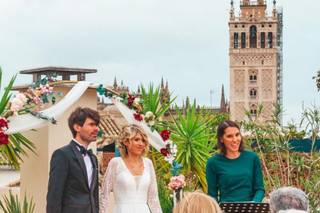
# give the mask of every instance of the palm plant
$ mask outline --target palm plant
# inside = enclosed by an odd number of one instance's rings
[[[21,204],[18,197],[18,195],[16,195],[14,196],[10,190],[9,197],[5,196],[3,196],[3,201],[0,200],[0,209],[5,213],[34,213],[35,208],[35,204],[33,200],[34,199],[28,200],[27,199],[25,195]]]
[[[320,130],[320,111],[317,107],[313,106],[314,107],[305,109],[302,114],[302,118],[300,123],[300,127],[304,125],[305,129],[307,133],[310,137],[312,141],[311,152],[311,156],[314,152],[314,146],[316,141],[319,136]]]
[[[205,191],[207,191],[207,187],[205,171],[206,163],[208,159],[213,148],[213,144],[209,141],[212,136],[212,132],[209,132],[210,128],[209,125],[212,119],[211,117],[205,118],[201,118],[201,116],[196,110],[196,105],[194,104],[185,110],[187,111],[183,114],[176,106],[177,117],[173,118],[173,122],[169,123],[169,128],[172,133],[172,139],[176,142],[179,151],[177,155],[176,160],[183,165],[183,172],[186,174],[187,178],[191,178],[195,183],[195,188],[199,185]]]
[[[155,117],[156,120],[161,118],[169,109],[171,105],[177,97],[172,98],[168,97],[169,101],[165,102],[161,100],[161,94],[160,87],[154,87],[151,83],[148,88],[147,90],[142,84],[141,87],[141,98],[143,102],[143,114],[144,114],[149,111],[153,113]]]
[[[33,143],[29,140],[19,133],[16,133],[9,136],[9,143],[7,144],[0,145],[0,154],[3,159],[6,159],[8,164],[13,166],[16,169],[18,169],[21,161],[22,161],[22,156],[27,156],[26,150],[30,150],[31,152],[35,153],[35,147]],[[10,116],[11,115],[11,111],[9,109],[9,101],[12,95],[10,92],[13,86],[14,82],[16,78],[16,75],[11,78],[11,79],[7,87],[5,88],[0,100],[0,116],[6,118]],[[1,89],[2,72],[1,67],[0,70],[0,87]]]

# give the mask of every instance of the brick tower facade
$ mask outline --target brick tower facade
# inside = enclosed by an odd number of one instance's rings
[[[246,110],[253,117],[257,116],[258,111],[260,104],[263,108],[261,116],[262,121],[267,121],[271,119],[275,104],[282,105],[282,9],[276,9],[276,0],[273,1],[273,7],[271,16],[267,14],[267,3],[263,0],[252,1],[248,0],[242,0],[240,3],[240,16],[235,15],[234,5],[232,0],[230,12],[229,29],[230,42],[229,49],[230,77],[230,113],[231,119],[239,121],[246,119]]]

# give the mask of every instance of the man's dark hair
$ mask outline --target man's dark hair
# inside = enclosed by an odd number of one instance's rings
[[[221,153],[224,155],[226,155],[226,148],[223,142],[222,143],[222,139],[225,133],[225,129],[227,129],[229,127],[234,127],[238,129],[240,132],[240,128],[239,126],[236,122],[229,120],[225,120],[224,122],[220,123],[217,129],[218,149],[219,148]],[[241,140],[240,144],[239,149],[240,152],[244,150],[244,143],[241,135]]]
[[[89,118],[95,121],[98,126],[100,122],[100,117],[99,113],[95,110],[85,107],[86,108],[78,107],[72,112],[68,119],[68,124],[73,136],[74,137],[75,137],[77,133],[74,129],[74,125],[77,124],[81,126],[85,123],[86,119]]]

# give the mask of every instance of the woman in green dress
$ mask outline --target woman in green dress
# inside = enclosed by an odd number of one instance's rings
[[[208,194],[214,198],[219,202],[261,202],[264,196],[265,191],[264,190],[263,178],[260,160],[256,153],[250,151],[244,150],[244,144],[239,127],[234,121],[226,120],[219,125],[217,130],[218,146],[221,152],[208,159],[206,167],[206,177],[208,185]]]

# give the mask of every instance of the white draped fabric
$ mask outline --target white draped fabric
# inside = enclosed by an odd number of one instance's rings
[[[56,104],[47,109],[40,111],[43,115],[57,119],[70,107],[78,100],[91,84],[90,82],[80,81]],[[8,131],[7,129],[6,134],[12,134],[20,132],[28,131],[28,130],[40,128],[46,125],[50,122],[36,117],[30,114],[23,114],[25,115],[11,116],[8,120],[10,121]]]
[[[47,109],[40,111],[44,116],[53,117],[54,119],[58,119],[60,115],[61,115],[79,99],[89,86],[96,86],[89,82],[84,81],[80,81],[56,104]],[[112,99],[112,101],[118,109],[129,124],[136,124],[142,127],[148,136],[150,144],[157,150],[160,151],[161,148],[164,148],[164,144],[161,137],[157,131],[152,131],[148,125],[143,121],[136,121],[133,115],[134,111],[130,109],[122,103],[116,99]],[[23,115],[13,116],[8,119],[10,121],[8,131],[7,129],[6,134],[12,134],[27,131],[33,129],[37,129],[49,124],[49,121],[43,120],[45,119],[40,119],[30,114],[25,114]]]
[[[148,125],[143,121],[136,121],[133,115],[135,112],[129,108],[119,101],[115,99],[113,99],[113,102],[118,109],[129,124],[135,124],[141,126],[146,133],[149,139],[150,144],[157,150],[160,151],[160,149],[165,147],[164,143],[161,137],[157,131],[152,131]]]

